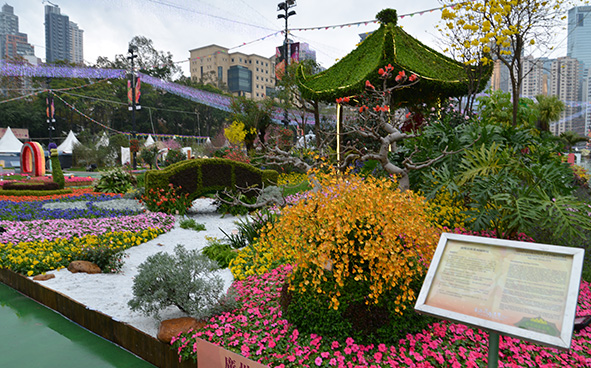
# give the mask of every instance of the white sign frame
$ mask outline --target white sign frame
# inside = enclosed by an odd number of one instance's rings
[[[579,292],[584,254],[584,249],[580,248],[558,246],[545,244],[514,241],[492,238],[447,233],[443,233],[441,237],[415,305],[415,311],[441,318],[450,320],[506,335],[561,349],[569,349],[571,344],[573,330]],[[485,245],[516,250],[521,250],[572,257],[572,263],[562,322],[563,322],[559,337],[518,327],[441,308],[432,306],[426,303],[443,256],[450,240],[465,243],[481,246]]]

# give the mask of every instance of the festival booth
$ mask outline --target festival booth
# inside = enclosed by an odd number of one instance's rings
[[[0,161],[4,161],[4,168],[20,168],[20,155],[23,144],[14,134],[10,127],[8,127],[5,133],[0,140]]]
[[[63,169],[72,167],[72,154],[74,146],[80,143],[74,134],[72,130],[70,130],[66,138],[57,148],[59,161],[62,168]]]

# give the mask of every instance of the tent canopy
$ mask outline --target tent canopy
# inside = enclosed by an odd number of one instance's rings
[[[0,140],[0,153],[20,153],[23,143],[15,136],[10,127],[8,127],[4,135]]]
[[[65,140],[57,147],[58,153],[71,154],[74,146],[75,145],[80,143],[74,134],[72,130],[70,130]]]
[[[148,135],[148,137],[145,142],[144,145],[146,147],[147,147],[155,143],[155,142],[151,135]]]

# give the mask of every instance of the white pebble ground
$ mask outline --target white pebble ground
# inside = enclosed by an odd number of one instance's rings
[[[65,269],[58,271],[49,271],[48,274],[55,274],[55,278],[45,281],[37,281],[44,286],[54,290],[84,305],[89,309],[99,311],[118,321],[124,322],[154,337],[158,334],[159,321],[151,317],[146,316],[139,312],[131,311],[127,303],[133,297],[132,292],[133,279],[137,272],[137,267],[151,255],[161,252],[174,253],[174,247],[178,244],[184,245],[186,249],[200,249],[207,245],[206,236],[221,238],[225,237],[220,229],[228,233],[237,228],[235,222],[241,218],[228,215],[223,217],[216,212],[211,199],[202,198],[195,201],[187,216],[198,222],[205,225],[206,231],[187,230],[180,228],[178,221],[170,232],[161,235],[150,241],[131,248],[126,251],[127,256],[121,272],[117,274],[97,274],[71,273]],[[170,307],[160,313],[162,320],[186,316],[177,307]],[[228,268],[218,271],[224,281],[226,289],[230,287],[233,278]]]

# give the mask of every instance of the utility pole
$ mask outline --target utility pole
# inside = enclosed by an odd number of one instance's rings
[[[128,53],[131,55],[127,57],[131,62],[130,84],[131,94],[131,105],[129,108],[132,112],[132,126],[131,139],[136,140],[136,122],[135,118],[136,104],[136,80],[134,64],[134,59],[138,57],[138,55],[133,53],[136,51],[137,47],[132,45],[129,45]],[[137,165],[136,158],[136,154],[135,149],[132,153],[132,169],[136,171]]]
[[[290,57],[289,53],[288,26],[288,18],[293,15],[297,15],[296,14],[295,10],[288,10],[296,6],[296,0],[288,0],[279,3],[278,6],[277,11],[284,11],[284,14],[277,14],[277,19],[285,18],[285,27],[284,34],[285,34],[283,46],[284,50],[285,70],[286,74],[289,66],[289,61]],[[288,127],[289,123],[288,117],[287,100],[286,105],[284,113],[284,120],[283,122],[286,128]]]

